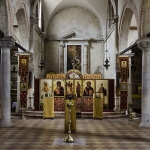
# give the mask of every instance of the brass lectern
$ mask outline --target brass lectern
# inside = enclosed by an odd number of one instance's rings
[[[103,117],[103,98],[99,97],[95,97],[97,98],[93,98],[93,118],[96,119],[102,119]]]
[[[43,100],[43,110],[44,108],[43,113],[43,118],[54,118],[54,98],[52,97],[45,97]]]
[[[68,125],[69,117],[71,122],[70,123],[70,129],[71,133],[75,133],[76,129],[76,100],[75,102],[74,97],[71,101],[70,98],[67,98],[67,100],[65,100],[65,133],[67,133],[69,129],[69,123]],[[71,112],[69,115],[69,107],[66,105],[71,105],[70,109],[71,111]],[[70,117],[68,116],[70,115]]]

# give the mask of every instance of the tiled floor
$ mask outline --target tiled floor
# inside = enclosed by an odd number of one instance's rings
[[[138,150],[150,150],[150,129],[146,128],[139,128],[140,119],[135,120],[133,121],[129,121],[128,118],[120,119],[105,119],[101,120],[85,119],[77,119],[77,130],[75,134],[71,134],[74,139],[81,139],[81,144],[65,144],[60,144],[56,142],[59,138],[60,143],[62,143],[64,138],[68,135],[64,133],[64,119],[57,118],[52,120],[50,119],[32,119],[22,120],[19,118],[14,118],[12,119],[14,126],[10,128],[0,128],[0,150],[58,150],[68,150],[72,149],[77,150],[79,149],[84,150]]]

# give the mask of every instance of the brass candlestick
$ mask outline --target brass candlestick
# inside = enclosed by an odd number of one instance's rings
[[[75,105],[71,103],[71,101],[66,104],[66,105],[68,108],[69,109],[68,112],[69,113],[68,116],[69,120],[68,118],[68,128],[69,126],[68,131],[68,136],[63,140],[67,143],[73,143],[75,141],[70,134],[71,134],[70,126],[71,122],[71,108]]]

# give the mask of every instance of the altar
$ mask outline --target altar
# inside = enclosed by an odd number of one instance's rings
[[[102,79],[102,78],[101,74],[81,74],[81,72],[77,70],[74,69],[69,71],[65,74],[58,74],[50,73],[46,75],[46,78],[42,79],[39,80],[39,106],[38,110],[43,110],[44,103],[44,99],[46,98],[53,97],[54,103],[54,111],[64,111],[65,109],[65,105],[66,95],[72,94],[75,95],[76,105],[76,111],[77,113],[84,112],[93,112],[93,106],[94,98],[101,98],[103,107],[102,111],[105,110],[113,110],[114,106],[114,91],[113,93],[114,87],[114,80],[112,79]],[[110,87],[112,92],[109,91]]]

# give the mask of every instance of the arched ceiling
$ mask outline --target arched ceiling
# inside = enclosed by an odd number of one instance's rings
[[[49,24],[50,21],[53,16],[60,11],[64,9],[69,7],[76,6],[81,7],[90,11],[96,16],[98,17],[99,21],[99,23],[103,32],[104,35],[105,31],[107,12],[107,0],[94,0],[94,4],[93,1],[93,0],[61,0],[43,0],[43,6],[44,26],[45,32],[47,31]]]

